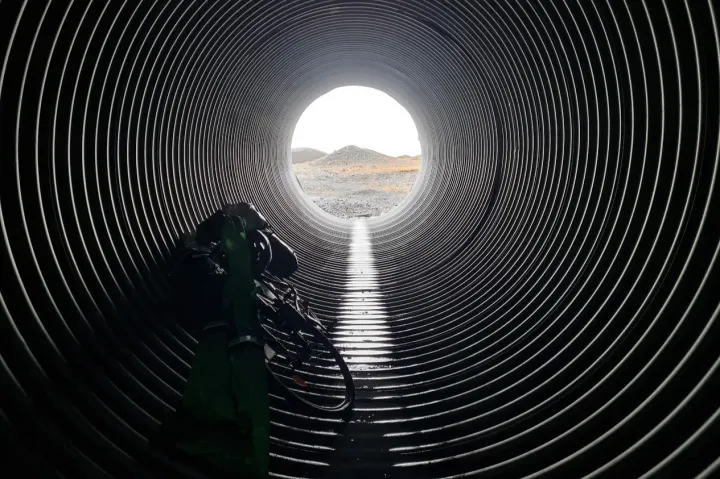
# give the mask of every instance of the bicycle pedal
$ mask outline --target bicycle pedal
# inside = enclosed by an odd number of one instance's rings
[[[265,356],[268,361],[272,360],[276,354],[276,353],[269,345],[265,344],[263,349],[264,349]]]

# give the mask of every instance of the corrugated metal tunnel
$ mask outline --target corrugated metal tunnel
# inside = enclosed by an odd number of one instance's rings
[[[720,424],[718,324],[719,43],[717,9],[711,0],[605,1],[594,2],[369,0],[26,2],[0,1],[0,182],[0,316],[3,450],[37,477],[176,477],[193,469],[148,445],[161,419],[180,399],[195,340],[174,324],[168,310],[167,262],[174,238],[227,200],[251,199],[300,255],[301,267],[294,281],[333,329],[354,371],[359,396],[351,421],[299,411],[280,396],[272,396],[272,472],[277,477],[718,477]],[[393,95],[413,116],[421,136],[424,165],[413,192],[393,213],[355,222],[330,217],[302,195],[289,161],[291,132],[304,109],[322,93],[350,83],[374,87]]]

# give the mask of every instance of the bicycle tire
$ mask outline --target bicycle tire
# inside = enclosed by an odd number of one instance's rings
[[[353,406],[355,401],[355,391],[354,382],[348,366],[342,356],[329,339],[318,329],[308,322],[307,326],[303,329],[306,333],[311,332],[314,339],[319,343],[326,347],[331,354],[342,375],[342,379],[345,385],[345,394],[339,404],[333,405],[328,405],[321,402],[314,402],[307,399],[307,395],[300,394],[290,387],[275,373],[271,367],[270,362],[266,362],[266,367],[276,383],[284,390],[286,396],[298,404],[315,409],[328,412],[342,412]]]

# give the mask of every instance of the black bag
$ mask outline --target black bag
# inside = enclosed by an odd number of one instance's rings
[[[224,321],[225,317],[222,301],[222,293],[224,284],[228,274],[223,268],[211,259],[208,252],[203,250],[184,246],[178,253],[178,261],[174,276],[174,286],[177,300],[178,316],[180,325],[191,333],[199,332],[208,322]]]
[[[273,232],[266,234],[269,240],[272,253],[272,258],[267,267],[268,272],[280,278],[286,278],[293,274],[298,268],[298,261],[293,249]]]

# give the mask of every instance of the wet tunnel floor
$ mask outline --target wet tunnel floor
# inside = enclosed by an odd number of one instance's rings
[[[283,477],[374,478],[419,477],[393,466],[407,459],[391,449],[400,445],[388,435],[388,424],[382,424],[383,420],[398,419],[401,405],[376,387],[394,385],[386,378],[392,370],[394,344],[383,292],[380,286],[370,237],[365,219],[354,221],[349,249],[347,278],[341,298],[337,320],[330,334],[333,342],[343,355],[353,375],[357,399],[351,415],[342,419],[330,416],[321,418],[318,424],[312,425],[309,417],[305,427],[316,428],[313,439],[319,442],[309,451],[300,455],[303,446],[291,452],[273,454],[272,463],[275,477]]]

